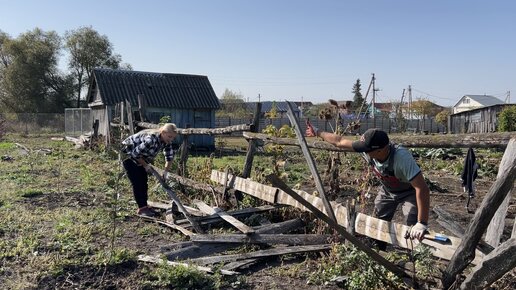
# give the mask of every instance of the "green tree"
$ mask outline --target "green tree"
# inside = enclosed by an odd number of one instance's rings
[[[70,55],[68,66],[71,71],[74,80],[74,84],[76,92],[77,107],[80,107],[81,92],[84,87],[88,86],[91,80],[93,69],[99,67],[105,68],[120,69],[122,59],[119,54],[115,54],[113,50],[113,46],[106,35],[101,35],[91,27],[82,27],[75,30],[70,30],[65,33],[65,47]],[[131,69],[130,65],[126,65],[125,69]]]
[[[448,118],[450,114],[450,110],[444,110],[440,112],[435,116],[435,118],[437,123],[443,125],[446,129],[447,132],[448,130]]]
[[[354,96],[353,100],[352,109],[355,111],[360,110],[361,107],[365,100],[364,99],[361,92],[361,86],[360,79],[357,79],[356,83],[353,86],[352,92]]]
[[[243,97],[240,93],[236,93],[226,88],[221,98],[221,110],[217,111],[217,116],[221,117],[242,118],[248,117],[249,113],[246,109],[245,103]]]
[[[498,117],[498,131],[501,132],[509,132],[516,131],[516,106],[512,105],[514,106],[509,106],[503,109],[500,113]]]
[[[13,40],[3,34],[2,39],[2,65],[0,81],[0,103],[5,110],[15,112],[61,112],[68,104],[71,86],[70,79],[66,76],[59,72],[57,63],[62,41],[55,31],[46,32],[36,28],[23,34]]]

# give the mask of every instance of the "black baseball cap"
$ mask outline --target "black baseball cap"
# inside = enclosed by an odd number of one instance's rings
[[[355,141],[351,144],[355,152],[365,152],[367,153],[384,147],[389,144],[389,138],[386,132],[379,129],[368,129],[361,137],[359,141]]]

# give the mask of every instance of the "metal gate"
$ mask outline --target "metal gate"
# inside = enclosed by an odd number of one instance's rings
[[[92,117],[92,113],[90,108],[65,108],[65,135],[70,136],[79,136],[87,132],[91,132],[93,128]]]

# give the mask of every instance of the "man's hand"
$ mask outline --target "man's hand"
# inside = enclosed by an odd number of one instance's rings
[[[317,127],[312,126],[309,120],[307,118],[306,124],[307,128],[305,133],[307,137],[316,137],[318,135],[318,131],[319,131]]]
[[[419,222],[413,226],[412,227],[410,231],[410,238],[413,239],[418,239],[420,242],[424,237],[424,236],[428,229],[428,226],[423,224]]]

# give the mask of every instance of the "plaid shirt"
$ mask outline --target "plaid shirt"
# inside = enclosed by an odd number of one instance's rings
[[[147,163],[151,163],[154,159],[159,151],[163,150],[166,161],[170,161],[173,159],[174,153],[170,144],[167,145],[166,143],[162,142],[159,136],[159,132],[152,131],[148,130],[144,130],[130,136],[122,142],[123,146],[122,151],[126,154],[131,158],[135,160],[141,158],[143,158]]]

